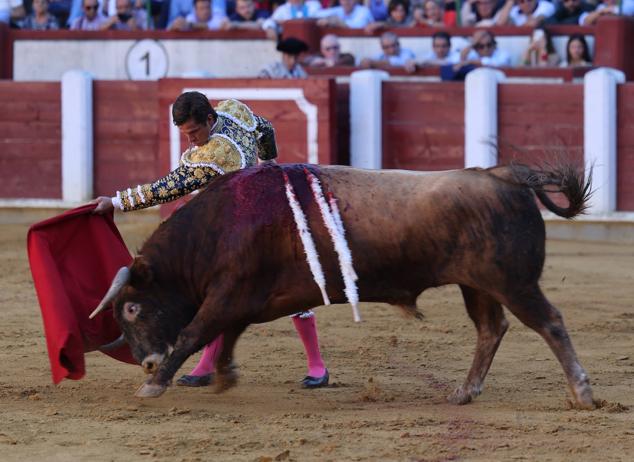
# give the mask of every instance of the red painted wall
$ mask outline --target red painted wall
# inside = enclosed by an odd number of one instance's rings
[[[502,84],[498,88],[498,121],[499,163],[507,163],[515,161],[531,164],[547,161],[553,161],[560,155],[581,165],[583,164],[583,84],[534,84],[530,85]],[[516,146],[520,151],[514,149],[509,145]]]
[[[93,105],[94,111],[94,187],[95,195],[114,195],[115,191],[154,180],[162,173],[159,162],[158,103],[158,83],[152,82],[95,81],[93,85],[94,95]]]
[[[3,175],[0,184],[0,198],[24,198],[61,199],[61,96],[59,83],[17,83],[10,81],[0,81],[0,171]]]
[[[634,211],[634,131],[632,128],[634,125],[634,83],[628,83],[623,85],[619,85],[617,89],[617,106],[618,110],[617,125],[617,210],[624,211]]]
[[[383,105],[383,168],[413,169],[418,170],[442,170],[460,168],[464,166],[464,84],[458,83],[384,82],[382,91]]]

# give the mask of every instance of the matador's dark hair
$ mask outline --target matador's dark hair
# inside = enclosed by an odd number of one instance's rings
[[[218,115],[211,105],[207,97],[199,92],[193,91],[181,94],[175,101],[172,108],[172,114],[174,125],[179,126],[192,119],[199,124],[203,124],[206,122],[211,113],[216,120]]]

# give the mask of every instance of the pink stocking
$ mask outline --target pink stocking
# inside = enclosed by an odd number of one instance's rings
[[[325,375],[326,371],[324,363],[321,357],[319,346],[315,317],[311,315],[303,318],[300,316],[293,316],[292,319],[295,327],[304,345],[307,357],[308,367],[308,376],[319,378]]]
[[[212,342],[204,347],[202,355],[197,365],[189,375],[196,376],[202,376],[214,372],[215,366],[222,349],[223,339],[223,335],[221,334]]]

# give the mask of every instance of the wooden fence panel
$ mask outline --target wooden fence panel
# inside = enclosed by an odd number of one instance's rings
[[[94,92],[94,187],[95,195],[112,195],[118,190],[151,181],[159,177],[162,173],[159,167],[158,98],[158,84],[154,82],[95,81],[93,86]]]
[[[60,199],[62,194],[61,187],[61,90],[59,82],[34,83],[26,82],[0,81],[0,151],[0,170],[3,174],[0,184],[0,198],[53,199]]]
[[[382,91],[383,105],[383,168],[423,170],[442,170],[460,168],[464,165],[464,85],[460,83],[384,82]]]

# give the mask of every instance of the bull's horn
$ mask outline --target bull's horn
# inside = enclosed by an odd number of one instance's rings
[[[90,314],[89,319],[93,318],[99,313],[105,309],[108,305],[116,296],[122,287],[129,281],[130,277],[130,270],[126,267],[121,267],[115,276],[111,285],[106,294],[96,309]]]
[[[107,344],[100,346],[99,349],[100,351],[105,352],[113,350],[118,348],[126,344],[123,334],[121,334],[118,338],[111,342]]]

